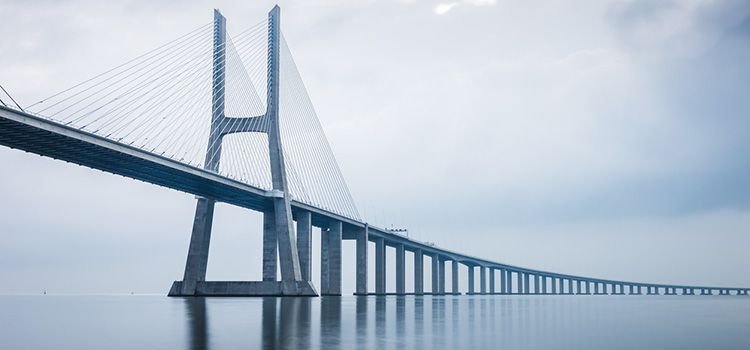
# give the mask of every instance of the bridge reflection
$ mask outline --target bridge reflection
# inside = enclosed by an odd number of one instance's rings
[[[272,297],[258,299],[190,297],[182,299],[187,317],[185,341],[190,349],[252,348],[275,349],[356,349],[466,348],[571,349],[604,347],[614,341],[629,344],[634,342],[633,333],[641,333],[636,343],[649,340],[648,328],[659,326],[681,334],[681,327],[693,321],[683,320],[671,326],[670,310],[676,306],[692,309],[701,296],[673,296],[670,303],[659,302],[655,296],[601,298],[593,296],[550,296],[542,298],[527,296],[442,296],[324,297],[318,298]],[[714,296],[714,302],[725,299],[728,307],[733,298]],[[737,320],[726,319],[726,326],[730,328]],[[695,318],[695,324],[686,325],[700,328],[700,320]],[[590,330],[585,337],[580,336],[581,329]]]
[[[453,297],[425,297],[403,296],[361,297],[326,297],[316,298],[270,297],[258,299],[211,298],[193,297],[183,299],[187,318],[187,341],[191,349],[226,348],[224,342],[229,334],[236,338],[237,327],[245,335],[240,343],[251,348],[276,349],[350,349],[421,348],[425,347],[456,348],[467,344],[480,347],[490,346],[499,339],[498,334],[514,330],[508,320],[519,317],[530,318],[523,310],[528,309],[528,302],[546,308],[559,302],[554,300],[502,299],[495,296]],[[502,329],[496,329],[495,317],[502,316],[507,319]],[[512,338],[508,338],[500,343],[512,342]],[[486,334],[475,339],[473,334]],[[230,310],[233,315],[228,317]]]

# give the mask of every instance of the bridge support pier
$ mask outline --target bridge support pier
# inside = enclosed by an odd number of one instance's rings
[[[517,290],[517,294],[524,294],[523,274],[523,273],[519,271],[520,272],[516,272],[517,281],[517,285],[516,290]]]
[[[431,279],[431,293],[434,295],[440,294],[440,289],[439,284],[440,286],[439,265],[439,258],[437,254],[433,254],[435,255],[431,255],[431,262],[432,266],[431,271],[432,278]]]
[[[485,266],[480,266],[480,293],[482,294],[486,294],[487,290],[486,281],[487,281],[486,274],[486,270],[487,270]]]
[[[205,198],[199,198],[197,202],[195,215],[184,275],[179,292],[175,291],[180,295],[195,295],[198,282],[205,282],[211,232],[215,203],[213,200]],[[175,289],[174,284],[172,289]]]
[[[606,295],[606,284],[604,283],[594,282],[595,287],[594,294],[597,295]],[[601,284],[601,288],[600,290],[600,286]]]
[[[356,233],[356,294],[361,295],[366,295],[368,292],[368,243],[369,228],[366,224],[364,228]]]
[[[489,276],[489,292],[490,294],[494,294],[496,293],[495,286],[495,269],[493,268],[488,268]]]
[[[500,269],[499,272],[500,281],[499,290],[500,294],[505,294],[507,293],[506,286],[507,283],[506,278],[506,270],[504,269]]]
[[[328,230],[322,230],[321,245],[321,295],[326,295],[341,296],[341,291],[342,275],[341,271],[342,265],[342,233],[343,229],[341,221],[336,221],[329,224]]]
[[[468,270],[467,268],[468,275],[467,273],[468,279],[468,289],[467,287],[468,293],[466,294],[473,294],[475,293],[474,282],[474,266],[470,265],[467,265]]]
[[[297,246],[300,264],[302,280],[307,281],[312,281],[312,265],[311,261],[312,257],[312,232],[311,213],[308,211],[300,211],[297,215]]]
[[[262,265],[262,281],[277,281],[278,244],[275,221],[275,216],[273,212],[263,212],[263,243],[262,250],[263,248]]]
[[[459,265],[458,261],[454,260],[452,260],[452,289],[451,291],[453,295],[458,295],[460,294],[459,289],[458,265]]]
[[[507,270],[506,273],[506,284],[507,282],[506,289],[506,293],[509,294],[513,294],[513,285],[512,272],[511,270]]]
[[[287,190],[286,172],[280,138],[279,115],[280,8],[276,5],[269,13],[268,18],[267,107],[264,116],[237,118],[248,121],[257,118],[264,118],[271,123],[264,130],[244,129],[229,130],[223,127],[227,121],[225,113],[225,66],[226,20],[218,10],[214,11],[212,98],[211,121],[204,166],[207,171],[219,172],[223,137],[234,132],[262,132],[267,133],[272,187],[269,196],[273,204],[272,212],[264,213],[263,272],[263,281],[251,282],[206,282],[205,278],[212,222],[215,203],[213,199],[199,198],[196,211],[183,281],[175,282],[169,292],[169,296],[215,295],[251,296],[262,295],[283,295],[318,296],[310,281],[303,278],[292,215],[290,194]],[[338,239],[339,244],[332,247],[334,255],[334,266],[339,266],[338,272],[334,270],[333,292],[340,294],[340,251],[341,231],[339,222]],[[276,281],[277,261],[281,274],[281,282]],[[337,275],[339,283],[335,282]]]
[[[438,291],[440,295],[444,295],[446,292],[446,275],[445,266],[446,260],[443,259],[438,256],[437,260],[438,262],[438,268],[439,282]]]
[[[523,275],[524,279],[523,284],[523,294],[529,294],[530,292],[530,277],[528,273],[524,273]]]
[[[405,249],[403,244],[397,244],[396,247],[396,293],[399,295],[405,295]]]
[[[415,295],[424,295],[424,258],[423,253],[421,249],[416,249],[414,253],[414,291]]]
[[[383,238],[379,238],[374,242],[376,242],[375,261],[375,265],[376,294],[380,295],[384,295],[386,292],[386,251],[385,242]]]

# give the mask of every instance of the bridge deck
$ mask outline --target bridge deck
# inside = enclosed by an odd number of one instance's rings
[[[74,128],[31,114],[0,106],[0,144],[13,148],[61,160],[204,197],[258,211],[264,211],[272,208],[272,202],[266,191],[203,169],[173,160],[147,151]],[[470,266],[483,266],[496,269],[504,269],[515,272],[542,275],[549,277],[609,284],[646,286],[664,288],[718,289],[747,290],[742,288],[672,285],[609,280],[555,273],[519,267],[470,256],[419,242],[381,228],[370,226],[369,231],[370,240],[385,239],[388,245],[404,244],[406,250],[413,251],[419,249],[426,255],[438,255],[445,259],[454,260]],[[365,223],[298,202],[292,202],[293,210],[306,210],[311,212],[313,225],[326,228],[328,221],[336,220],[353,227],[364,227]]]

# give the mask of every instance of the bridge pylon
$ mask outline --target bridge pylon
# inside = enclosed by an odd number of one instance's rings
[[[309,266],[309,254],[304,254],[307,258],[305,266],[307,273],[303,273],[293,222],[290,192],[289,194],[279,122],[280,8],[276,5],[268,14],[267,102],[265,114],[251,117],[233,117],[225,115],[226,19],[218,10],[214,10],[212,105],[211,127],[204,168],[214,172],[219,172],[223,136],[243,132],[259,132],[268,135],[272,189],[267,195],[273,204],[264,213],[263,236],[263,281],[206,281],[206,274],[215,200],[202,197],[198,199],[183,280],[174,282],[169,292],[169,296],[268,296],[277,295],[318,296],[317,292],[310,281]],[[281,281],[277,281],[277,262],[281,272]]]

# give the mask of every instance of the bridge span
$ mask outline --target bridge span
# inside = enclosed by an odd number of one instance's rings
[[[357,284],[356,294],[367,295],[406,294],[460,294],[458,268],[466,268],[468,272],[467,294],[656,294],[747,295],[749,288],[659,284],[594,278],[530,269],[462,254],[409,238],[405,236],[293,200],[292,207],[296,227],[298,247],[308,247],[311,241],[312,227],[318,227],[328,239],[328,255],[330,276],[326,282],[330,286],[327,294],[340,294],[341,247],[341,240],[355,240],[357,244],[356,264]],[[272,208],[271,199],[273,194],[268,191],[189,165],[25,112],[0,105],[0,144],[9,147],[119,175],[230,204],[267,214]],[[396,293],[386,293],[386,246],[396,248]],[[375,267],[376,281],[375,290],[368,288],[367,243],[376,245]],[[405,286],[405,251],[414,253],[414,289],[407,293]],[[428,256],[432,264],[432,292],[424,292],[423,256]],[[225,293],[213,288],[211,284],[224,285],[234,282],[207,282],[203,294],[225,295]],[[311,253],[301,253],[303,269],[310,269]],[[446,289],[446,264],[450,269],[453,283],[450,289]],[[475,288],[475,279],[479,280],[480,288]]]
[[[235,99],[244,103],[260,96],[252,84],[232,85],[229,74],[234,56],[242,75],[253,76],[243,59],[240,38],[228,36],[224,18],[217,10],[210,28],[210,84],[205,125],[211,130],[196,137],[205,141],[198,147],[205,151],[205,161],[187,161],[171,148],[161,151],[155,142],[191,143],[192,138],[172,136],[179,132],[189,136],[179,128],[161,133],[149,128],[146,139],[128,139],[130,133],[115,137],[116,130],[103,131],[111,124],[95,124],[105,117],[100,111],[124,100],[139,107],[146,103],[130,96],[149,84],[161,87],[165,82],[141,81],[138,88],[129,87],[106,98],[96,98],[93,87],[85,88],[87,102],[74,102],[91,107],[67,119],[35,112],[0,105],[0,145],[92,168],[195,195],[198,199],[185,272],[182,280],[173,283],[169,296],[342,295],[342,240],[356,240],[356,295],[412,295],[477,294],[541,295],[748,295],[750,288],[663,284],[605,279],[530,269],[460,253],[415,240],[383,228],[370,225],[358,215],[342,179],[336,177],[337,165],[324,169],[322,179],[315,180],[332,186],[317,188],[303,177],[311,173],[298,153],[317,144],[307,135],[316,125],[291,132],[289,124],[305,125],[306,118],[286,124],[289,100],[307,102],[303,90],[285,96],[284,91],[290,72],[297,72],[280,36],[280,9],[276,6],[269,14],[268,22],[261,25],[264,49],[258,54],[265,59],[265,103],[258,103],[258,110],[230,111],[231,102],[225,90],[242,86],[252,92]],[[206,281],[205,276],[215,202],[223,202],[263,213],[263,281]],[[229,141],[232,134],[260,134],[266,147],[260,157],[266,163],[250,164],[247,174],[259,173],[260,182],[234,175],[221,167],[233,163],[222,157],[222,146],[228,159],[245,159],[256,149],[248,146],[237,152]],[[312,280],[312,242],[313,226],[321,229],[321,278],[317,289]],[[183,127],[151,121],[171,115],[165,111],[149,109],[145,117],[151,128]],[[414,289],[406,291],[406,251],[414,254]],[[386,271],[394,271],[396,278],[395,293],[386,293]],[[431,265],[431,292],[425,292],[425,256]],[[386,265],[386,246],[396,250],[395,267]],[[467,270],[468,282],[465,288],[459,287],[459,268]],[[375,267],[368,266],[368,246],[375,245]],[[372,269],[375,275],[375,287],[368,286],[368,275]],[[295,138],[303,139],[304,148],[293,148]],[[446,273],[451,273],[452,286],[446,287]],[[184,100],[162,102],[184,106]],[[123,76],[117,75],[106,79],[107,84]],[[132,114],[123,112],[117,118],[129,118]],[[148,97],[165,95],[160,92]],[[184,128],[196,128],[192,123]],[[281,280],[276,279],[281,269]]]

